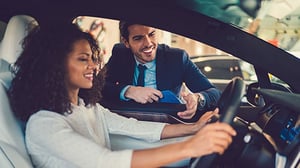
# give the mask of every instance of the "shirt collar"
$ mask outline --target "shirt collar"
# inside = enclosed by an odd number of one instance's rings
[[[153,67],[156,63],[156,57],[153,61],[145,63],[146,64],[142,64],[143,65],[144,65],[148,68],[146,69],[151,69],[151,67]],[[135,54],[134,57],[136,62],[136,66],[137,65],[141,64],[138,60],[137,61]]]

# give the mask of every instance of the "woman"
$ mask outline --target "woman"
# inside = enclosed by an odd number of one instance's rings
[[[10,90],[13,107],[17,117],[26,122],[26,145],[33,162],[36,167],[136,167],[159,167],[186,158],[202,156],[216,152],[222,154],[231,142],[233,137],[236,133],[229,125],[221,123],[208,124],[204,126],[207,120],[218,111],[209,112],[202,116],[197,123],[188,125],[181,124],[171,125],[160,123],[145,122],[125,118],[112,113],[97,103],[101,97],[101,89],[104,82],[105,69],[99,72],[99,66],[102,60],[97,43],[90,35],[81,31],[74,25],[58,25],[52,28],[38,27],[32,30],[25,40],[23,46],[24,50],[15,64],[15,76]],[[149,141],[157,141],[161,139],[196,134],[185,141],[151,149],[139,150],[110,151],[109,133],[120,134],[131,136]]]

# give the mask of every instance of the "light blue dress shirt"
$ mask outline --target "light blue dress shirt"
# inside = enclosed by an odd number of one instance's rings
[[[149,87],[152,88],[157,89],[156,80],[156,60],[154,60],[150,62],[143,64],[148,68],[145,71],[145,87]],[[140,63],[135,59],[136,60],[136,64],[134,72],[133,83],[133,87],[134,85],[135,87],[137,83],[137,79],[139,74],[138,66]],[[125,97],[125,93],[130,86],[132,86],[132,85],[127,85],[127,86],[123,88],[120,94],[120,99],[123,100],[130,100],[126,98]]]

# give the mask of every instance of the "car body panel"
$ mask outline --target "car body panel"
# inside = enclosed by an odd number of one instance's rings
[[[300,60],[287,52],[272,45],[234,26],[204,15],[178,6],[177,1],[169,0],[155,0],[142,2],[141,0],[112,0],[108,1],[98,0],[87,0],[83,1],[75,0],[66,1],[34,0],[23,1],[23,0],[0,1],[0,20],[6,22],[14,15],[23,14],[30,15],[37,19],[41,27],[48,26],[57,22],[71,21],[78,16],[91,16],[108,18],[113,19],[123,19],[137,22],[173,32],[177,34],[182,35],[217,48],[242,60],[246,61],[254,66],[258,81],[257,89],[265,88],[280,90],[271,84],[269,77],[270,73],[274,75],[289,85],[292,89],[284,91],[289,95],[299,95],[300,91],[300,75],[297,74],[299,70],[300,64]],[[265,105],[259,106],[240,106],[238,116],[248,122],[241,124],[243,129],[250,127],[252,128],[244,134],[256,132],[253,137],[258,137],[264,139],[264,141],[257,141],[262,150],[267,149],[271,144],[263,137],[262,132],[257,131],[251,123],[256,122],[258,118],[270,114],[263,111],[274,104],[274,97],[268,98],[265,95]],[[257,154],[246,149],[252,149],[244,140],[243,135],[239,140],[248,148],[240,149],[244,152],[243,158],[238,157],[240,153],[235,153],[237,157],[229,160],[232,162],[245,159],[249,161],[244,163],[252,166],[251,161],[256,163],[250,156]],[[289,120],[283,120],[280,113],[275,113],[278,120],[274,121],[270,117],[269,122],[264,121],[262,125],[286,126]],[[135,109],[118,106],[112,107],[112,111],[119,112],[134,112],[145,111],[143,107]],[[295,166],[299,165],[299,153],[292,157],[283,155],[289,166],[296,162]],[[292,118],[299,115],[299,108],[295,102],[292,109],[288,108],[287,112],[292,114]],[[285,101],[291,96],[285,95],[277,103],[280,108],[291,105]],[[125,142],[125,147],[132,142],[126,137],[117,137],[117,143],[121,141]],[[292,142],[296,144],[296,150],[299,149],[299,134],[296,134],[296,140]],[[275,156],[275,148],[267,152],[271,152],[271,159]],[[249,94],[255,94],[251,88],[248,88]],[[277,112],[276,109],[271,109],[269,113]],[[256,94],[267,95],[263,91]],[[268,160],[266,161],[275,164],[274,160]],[[278,129],[269,129],[278,133]],[[153,112],[156,110],[150,108],[149,112]],[[124,147],[118,146],[119,150]],[[293,99],[292,101],[298,101],[298,99]],[[277,154],[282,154],[279,150]],[[174,113],[179,109],[175,109]],[[141,13],[141,15],[136,14]]]

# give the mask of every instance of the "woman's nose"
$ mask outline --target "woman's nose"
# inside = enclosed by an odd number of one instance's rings
[[[95,73],[97,76],[100,71],[101,65],[101,63],[91,62],[93,63],[89,63],[88,68],[88,69],[92,69]]]
[[[94,69],[98,68],[99,65],[97,65],[99,64],[92,61],[91,60],[88,64],[88,69]]]

